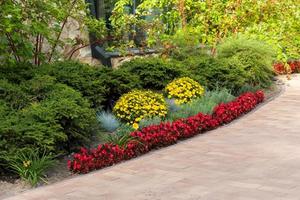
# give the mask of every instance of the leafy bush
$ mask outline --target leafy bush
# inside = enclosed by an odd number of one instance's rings
[[[143,88],[148,89],[160,90],[164,88],[167,84],[175,78],[180,77],[184,75],[186,75],[187,72],[181,67],[177,66],[174,62],[170,62],[161,58],[150,57],[148,58],[143,58],[135,59],[131,61],[124,63],[121,67],[121,69],[125,69],[129,71],[130,73],[135,74],[140,78],[141,84]]]
[[[191,57],[181,62],[181,64],[188,67],[192,78],[202,84],[206,89],[211,90],[215,90],[219,88],[227,88],[233,91],[237,90],[244,85],[247,81],[247,76],[248,72],[244,70],[242,64],[236,59],[234,63],[233,60],[215,58],[208,55],[203,55],[198,57]]]
[[[31,149],[33,150],[28,150],[24,152],[18,152],[15,156],[11,157],[5,157],[6,160],[8,164],[8,167],[17,174],[23,179],[33,186],[37,186],[38,182],[42,181],[46,182],[45,178],[44,180],[45,173],[49,168],[53,167],[55,163],[54,158],[52,155],[44,153],[41,156],[38,151]]]
[[[80,92],[83,96],[91,102],[91,107],[99,109],[104,105],[106,101],[106,96],[110,89],[106,83],[106,80],[109,80],[108,73],[112,70],[104,67],[95,67],[77,62],[73,61],[64,61],[62,62],[54,62],[56,63],[40,66],[39,69],[38,74],[51,76],[56,78],[57,82],[65,84]]]
[[[121,69],[117,69],[115,70],[109,71],[107,75],[108,76],[105,80],[105,87],[109,89],[105,96],[106,101],[105,104],[111,108],[112,108],[115,103],[121,96],[122,95],[129,92],[134,89],[142,89],[141,83],[139,78],[137,75],[133,74],[127,70]]]
[[[56,81],[67,85],[78,91],[82,94],[84,98],[88,99],[91,103],[91,107],[98,110],[104,107],[112,107],[114,103],[121,95],[130,91],[133,89],[137,89],[141,88],[140,80],[138,76],[133,74],[126,70],[119,69],[115,70],[108,68],[100,66],[92,66],[73,61],[65,61],[61,62],[57,62],[52,64],[46,65],[41,66],[38,73],[44,75],[46,75],[55,77]]]
[[[27,93],[22,90],[22,86],[12,83],[11,83],[4,79],[0,79],[0,99],[4,100],[12,109],[19,109],[23,108],[28,105],[29,101],[30,101],[30,97]]]
[[[10,106],[12,101],[8,98],[11,93],[4,93],[0,108],[8,113],[0,115],[0,155],[10,154],[14,154],[20,150],[27,149],[44,149],[58,153],[62,151],[69,151],[77,146],[82,144],[88,141],[96,124],[95,111],[90,109],[90,105],[87,100],[83,99],[80,93],[69,87],[63,84],[57,84],[53,78],[48,76],[37,76],[31,80],[25,81],[19,84],[13,86],[29,96],[27,104],[21,107],[22,108]]]
[[[5,79],[13,83],[18,84],[24,81],[29,80],[34,77],[34,72],[33,72],[35,68],[31,63],[26,63],[22,62],[24,63],[17,63],[13,64],[9,63],[1,64],[0,67],[0,75],[1,79]]]
[[[164,117],[167,113],[167,106],[164,98],[162,94],[156,93],[149,90],[135,90],[123,95],[117,102],[113,110],[117,117],[128,123],[132,124],[137,130],[138,124],[141,120],[145,118],[149,118],[157,116]]]
[[[98,114],[97,113],[97,118],[100,123],[101,127],[106,131],[110,132],[114,132],[116,130],[120,127],[120,122],[111,112],[107,112],[103,111]]]
[[[165,45],[165,52],[163,53],[174,59],[182,61],[189,57],[194,56],[198,56],[208,50],[207,48],[201,47],[200,40],[202,33],[194,27],[186,27],[185,29],[181,29],[177,30],[175,34],[167,36],[166,41],[164,41]]]
[[[194,99],[203,95],[204,93],[204,88],[197,82],[192,79],[187,77],[183,77],[183,78],[176,79],[170,83],[166,86],[165,90],[168,96],[168,98],[175,98],[175,102],[179,104],[186,103]]]
[[[226,60],[227,61],[223,63],[232,67],[239,67],[246,72],[242,74],[245,76],[245,83],[255,86],[259,86],[264,88],[268,87],[272,84],[272,80],[274,76],[272,65],[275,56],[273,50],[266,44],[264,42],[246,38],[245,36],[238,36],[240,37],[229,38],[219,45],[217,49],[218,51],[218,58]],[[231,66],[234,64],[236,66]]]

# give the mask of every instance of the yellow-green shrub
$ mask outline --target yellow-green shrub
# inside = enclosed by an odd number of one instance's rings
[[[113,110],[117,117],[126,122],[133,124],[134,128],[138,128],[138,124],[142,119],[147,118],[151,118],[157,116],[161,117],[165,117],[167,113],[167,106],[164,98],[162,94],[156,93],[149,90],[135,90],[123,95],[117,102]]]
[[[190,78],[186,77],[182,77],[174,80],[166,86],[165,90],[168,96],[168,98],[175,98],[175,102],[178,104],[181,104],[186,103],[190,101],[195,98],[197,98],[203,95],[204,93],[204,88],[197,82]]]

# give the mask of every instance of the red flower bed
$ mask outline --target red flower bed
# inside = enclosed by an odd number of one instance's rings
[[[300,71],[300,61],[290,61],[286,64],[288,64],[290,69],[286,69],[283,63],[277,63],[273,65],[274,69],[277,74],[287,74],[288,72],[293,73],[299,73]]]
[[[104,144],[100,145],[95,149],[89,149],[81,148],[80,152],[74,154],[73,159],[68,161],[68,166],[71,171],[75,173],[87,173],[93,170],[110,166],[121,161],[130,159],[146,153],[154,149],[155,149],[174,144],[179,140],[191,137],[230,122],[240,116],[250,111],[258,104],[264,100],[264,94],[261,90],[254,93],[245,93],[238,97],[234,101],[227,103],[223,103],[215,107],[212,115],[206,115],[201,113],[184,119],[180,119],[173,122],[172,123],[168,122],[150,126],[144,128],[140,131],[136,131],[130,134],[138,139],[138,141],[130,141],[126,148],[122,148],[117,145],[111,144]]]

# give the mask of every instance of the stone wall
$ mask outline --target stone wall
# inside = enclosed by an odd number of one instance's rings
[[[89,41],[89,35],[87,30],[82,31],[78,22],[75,20],[70,19],[66,24],[62,33],[61,38],[62,39],[66,41],[69,40],[74,40],[78,41],[79,44],[75,45],[65,45],[64,49],[60,49],[59,51],[63,53],[64,57],[68,58],[72,49],[75,49],[79,47],[83,44],[87,45],[86,47],[82,48],[74,53],[71,59],[78,60],[81,62],[93,65],[98,65],[102,63],[98,60],[94,58],[92,58],[92,55],[90,45],[88,45]]]

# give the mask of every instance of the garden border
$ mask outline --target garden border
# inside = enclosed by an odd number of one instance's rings
[[[139,131],[132,132],[131,136],[138,138],[139,141],[135,140],[129,142],[125,148],[117,145],[108,143],[99,145],[98,148],[89,150],[85,148],[81,148],[80,152],[73,155],[73,159],[68,161],[68,166],[71,171],[75,173],[86,173],[114,165],[123,161],[131,159],[147,153],[158,148],[169,146],[178,142],[181,140],[195,136],[217,128],[225,124],[227,124],[253,110],[256,106],[264,101],[264,93],[261,91],[257,91],[253,93],[247,92],[241,95],[234,100],[228,103],[222,103],[216,106],[212,115],[206,115],[199,112],[197,115],[182,119],[179,119],[171,123],[169,122],[164,122],[159,125],[154,125],[146,127]]]

